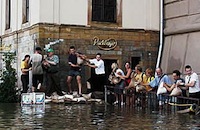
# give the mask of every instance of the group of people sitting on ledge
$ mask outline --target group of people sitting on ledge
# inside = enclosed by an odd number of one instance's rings
[[[126,104],[130,105],[135,103],[138,97],[136,96],[139,94],[144,94],[143,97],[145,97],[146,92],[152,91],[156,92],[158,100],[159,100],[159,104],[161,107],[164,103],[165,98],[162,94],[166,93],[170,95],[171,96],[183,96],[187,97],[198,98],[200,99],[200,91],[199,80],[198,76],[194,71],[193,73],[192,68],[189,64],[185,66],[185,70],[186,74],[185,79],[181,78],[181,74],[179,70],[174,70],[172,75],[174,82],[172,82],[170,77],[167,74],[163,73],[162,69],[160,68],[156,68],[155,73],[156,71],[156,75],[154,78],[154,73],[152,69],[151,68],[147,68],[144,73],[141,66],[140,65],[136,65],[135,69],[133,72],[128,61],[125,64],[125,74],[118,66],[116,62],[111,65],[112,71],[109,77],[109,81],[114,85],[114,91],[116,99],[117,100],[113,103],[116,104],[120,103],[120,105],[124,105],[125,101],[122,99],[126,99]],[[143,98],[141,102],[145,102],[146,98]],[[124,98],[123,94],[125,94],[126,98]]]

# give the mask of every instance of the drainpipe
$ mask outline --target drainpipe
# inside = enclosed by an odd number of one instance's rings
[[[0,61],[1,61],[1,63],[0,63],[0,72],[2,74],[3,71],[3,67],[2,67],[2,56],[0,56]],[[2,37],[0,36],[0,55],[1,55],[2,50],[1,50],[1,47],[2,47]],[[1,80],[0,80],[0,83],[1,83]],[[0,34],[1,35],[1,34]]]
[[[165,0],[160,0],[160,42],[158,55],[157,59],[156,68],[160,67],[160,62],[162,54],[163,46],[163,18],[164,20],[163,15],[163,10],[164,6],[162,5],[164,5],[163,1]]]
[[[2,51],[2,47],[1,49],[2,45],[2,37],[0,35],[0,54]],[[0,69],[2,69],[1,67]]]
[[[0,48],[2,45],[2,37],[0,35]]]

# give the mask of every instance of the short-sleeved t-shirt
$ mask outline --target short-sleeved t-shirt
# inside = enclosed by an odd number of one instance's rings
[[[77,63],[77,55],[75,54],[70,54],[68,58],[68,62],[72,62],[71,63],[76,65]],[[72,70],[79,71],[80,69],[80,67],[72,67],[71,65],[70,69]]]
[[[189,83],[193,81],[195,82],[195,85],[193,87],[189,87],[189,93],[193,93],[200,92],[200,89],[198,75],[197,74],[193,72],[189,77],[188,74],[185,78],[185,83]]]
[[[153,79],[155,80],[152,80],[149,84],[150,86],[154,88],[155,87],[159,86],[161,82],[163,82],[169,85],[172,85],[171,79],[169,78],[170,77],[165,74],[164,74],[160,77],[157,76]]]
[[[29,67],[28,63],[24,61],[22,61],[21,64],[21,69],[28,69]],[[21,72],[24,74],[28,74],[28,70],[27,72]]]
[[[36,75],[38,75],[43,74],[43,70],[42,66],[43,56],[40,54],[33,54],[31,59],[32,65],[32,73]]]
[[[115,76],[118,77],[119,77],[118,73],[121,73],[122,76],[125,76],[124,72],[120,69],[118,68],[115,73]]]
[[[57,64],[59,63],[59,57],[56,55],[51,56],[53,57],[47,57],[47,60],[52,61]]]
[[[96,59],[93,59],[89,60],[89,62],[94,64],[94,65],[98,67],[96,68],[95,69],[95,74],[99,75],[100,74],[105,74],[105,70],[104,61],[103,60],[99,60],[99,61]]]
[[[147,83],[149,83],[153,80],[154,80],[155,77],[152,76],[147,78]]]
[[[144,84],[145,83],[147,82],[147,78],[145,74],[143,73],[139,73],[141,74],[136,74],[135,77],[136,80],[141,82],[141,80]]]

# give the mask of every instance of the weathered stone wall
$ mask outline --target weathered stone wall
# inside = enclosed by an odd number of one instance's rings
[[[165,11],[165,17],[164,21],[165,25],[164,32],[165,36],[164,43],[164,47],[161,66],[163,66],[162,67],[166,73],[172,73],[173,69],[177,69],[184,73],[184,67],[188,64],[192,66],[194,71],[198,73],[200,72],[199,61],[199,55],[198,53],[200,49],[199,39],[200,29],[200,9],[199,11],[200,5],[200,1],[198,0],[165,0],[165,7],[164,5]]]
[[[54,49],[56,49],[60,55],[67,54],[69,46],[74,45],[75,45],[78,50],[86,54],[93,55],[94,55],[99,51],[103,53],[103,54],[112,55],[122,55],[124,60],[129,60],[130,56],[139,55],[135,52],[139,52],[142,57],[142,65],[147,66],[149,65],[149,58],[148,60],[149,53],[146,52],[150,52],[153,59],[154,61],[157,57],[158,45],[159,36],[158,38],[158,32],[149,31],[137,30],[129,30],[123,29],[109,28],[111,29],[105,28],[106,29],[100,28],[83,27],[79,26],[56,26],[54,25],[50,26],[44,25],[40,25],[39,30],[40,34],[39,35],[40,40],[39,42],[42,46],[48,43],[49,42],[48,38],[51,38],[52,40],[59,39],[64,39],[64,42],[60,43],[61,44],[54,45]],[[117,47],[113,50],[107,51],[100,50],[96,45],[95,47],[92,43],[92,39],[96,36],[100,38],[98,39],[106,39],[110,38],[115,39],[118,43]],[[153,64],[152,62],[152,66],[153,68],[155,64],[155,60]],[[120,52],[122,54],[117,54]]]
[[[18,54],[17,52],[18,58],[18,72],[19,72],[18,76],[20,76],[20,62],[22,57],[27,53],[32,54],[35,46],[39,46],[43,48],[47,44],[58,39],[63,39],[64,41],[54,45],[52,47],[55,51],[55,52],[60,58],[60,73],[61,85],[64,90],[66,90],[66,77],[68,73],[69,68],[68,63],[68,51],[70,46],[74,45],[77,50],[85,54],[90,58],[94,58],[97,52],[102,53],[102,58],[105,59],[115,60],[119,63],[120,67],[124,69],[124,63],[127,61],[131,61],[131,57],[138,57],[141,59],[140,63],[145,70],[148,66],[154,68],[156,63],[158,48],[159,40],[159,36],[158,32],[151,31],[137,30],[131,30],[116,28],[102,28],[94,27],[62,25],[38,24],[30,28],[23,30],[18,31]],[[97,46],[93,45],[93,41],[92,41],[94,37],[98,37],[99,39],[104,40],[111,38],[117,40],[117,46],[112,50],[105,51],[98,48]],[[82,68],[82,74],[83,80],[82,78],[83,87],[85,88],[86,81],[90,76],[90,69],[84,65]],[[45,54],[45,51],[42,53]]]
[[[36,28],[32,27],[34,28],[29,28],[24,30],[20,30],[16,32],[15,32],[5,35],[2,36],[1,52],[1,57],[3,54],[2,52],[12,52],[16,54],[16,57],[14,61],[13,62],[13,67],[16,68],[17,76],[18,76],[18,80],[17,85],[18,83],[19,88],[21,88],[21,79],[20,74],[21,76],[21,71],[20,67],[22,59],[23,59],[26,54],[32,55],[34,52],[34,47],[37,46],[37,42],[38,34],[39,32],[35,30]],[[31,81],[32,75],[30,71],[30,87],[32,84],[32,79]],[[1,62],[2,64],[2,61]]]
[[[131,30],[112,28],[101,28],[76,26],[54,25],[39,25],[39,42],[42,47],[49,42],[49,37],[53,40],[58,39],[64,39],[64,41],[58,44],[51,46],[57,51],[55,51],[60,57],[61,81],[62,86],[65,87],[66,78],[69,68],[68,63],[67,65],[68,50],[71,45],[75,46],[77,50],[83,53],[92,58],[96,56],[94,55],[99,52],[102,53],[102,59],[116,59],[119,64],[122,68],[124,63],[131,60],[131,57],[140,57],[141,61],[140,63],[144,69],[148,67],[154,68],[156,63],[158,47],[158,32],[138,30]],[[93,45],[92,39],[97,36],[100,39],[106,39],[111,38],[116,40],[118,42],[116,49],[107,51],[101,50],[96,46]],[[85,84],[85,81],[89,78],[88,67],[83,67],[83,84]]]

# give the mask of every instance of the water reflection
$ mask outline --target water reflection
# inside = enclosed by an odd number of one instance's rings
[[[58,130],[69,130],[73,129],[78,130],[124,130],[136,130],[140,129],[144,130],[177,129],[182,129],[180,130],[188,129],[195,130],[200,129],[200,125],[199,116],[187,114],[176,114],[176,112],[163,110],[164,111],[157,111],[149,109],[134,108],[113,106],[107,106],[96,104],[75,104],[71,105],[57,104],[47,104],[44,106],[40,105],[36,106],[24,106],[22,107],[18,104],[0,104],[0,129],[23,129],[27,130],[31,129]]]

